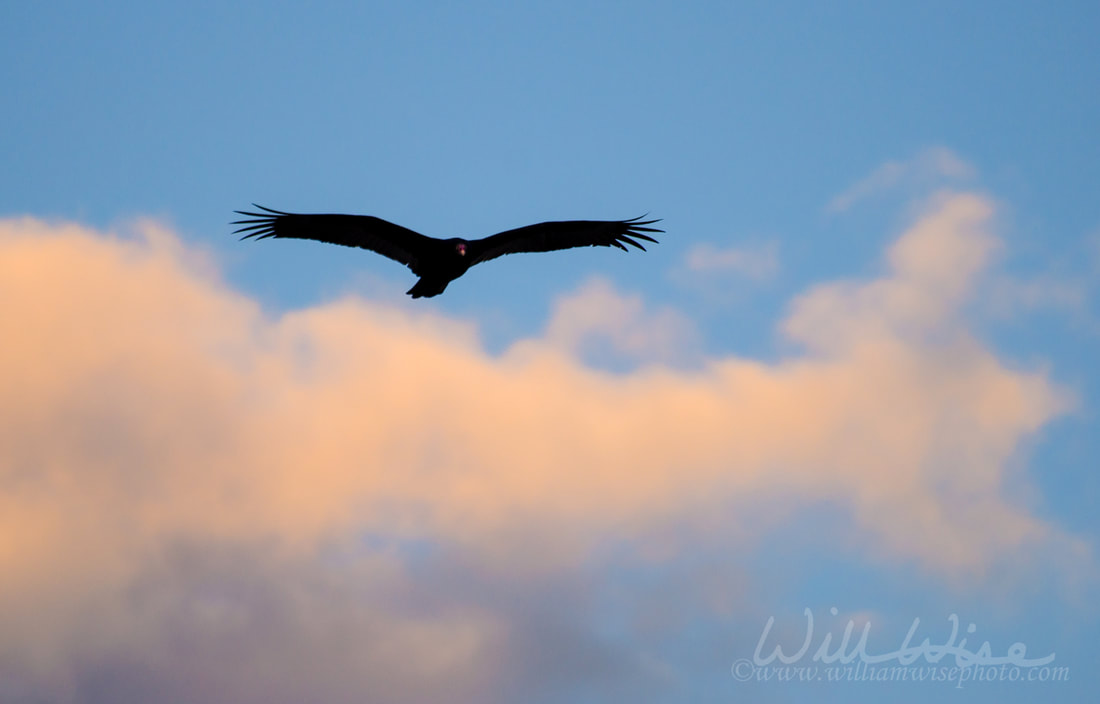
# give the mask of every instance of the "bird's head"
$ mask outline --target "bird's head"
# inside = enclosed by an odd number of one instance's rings
[[[458,255],[464,257],[467,252],[467,243],[459,241],[455,245],[455,250]]]

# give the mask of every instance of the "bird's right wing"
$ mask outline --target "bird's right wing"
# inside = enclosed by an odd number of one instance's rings
[[[242,239],[286,238],[307,239],[328,243],[361,248],[375,252],[406,265],[416,273],[421,263],[437,240],[373,216],[334,214],[295,214],[274,210],[253,204],[257,208],[265,212],[234,211],[249,218],[231,223],[242,226],[233,234],[244,233]]]
[[[510,230],[471,242],[469,246],[472,262],[479,263],[507,254],[525,252],[542,252],[587,246],[599,246],[616,247],[625,251],[629,245],[644,251],[645,247],[638,240],[657,243],[650,233],[660,233],[664,231],[649,226],[660,221],[635,218],[621,221],[574,221],[546,222]]]

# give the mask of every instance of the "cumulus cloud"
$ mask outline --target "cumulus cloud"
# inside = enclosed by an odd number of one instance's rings
[[[697,359],[700,345],[699,334],[692,322],[684,315],[669,307],[648,311],[641,295],[620,294],[607,280],[595,279],[588,282],[577,291],[559,298],[541,340],[532,344],[557,346],[565,352],[595,361],[660,362],[676,365]]]
[[[480,701],[542,671],[564,680],[630,672],[644,683],[645,662],[610,650],[592,633],[482,594],[492,575],[547,584],[577,568],[602,544],[672,540],[698,537],[751,539],[754,528],[726,510],[732,505],[832,503],[845,510],[870,559],[911,562],[934,574],[973,574],[1028,549],[1074,550],[1079,544],[1010,499],[1007,469],[1024,441],[1073,403],[1041,370],[1017,369],[969,333],[963,312],[998,246],[990,201],[972,194],[943,194],[896,240],[880,279],[826,283],[796,298],[780,328],[798,351],[776,362],[698,354],[688,317],[596,281],[560,301],[542,336],[518,341],[498,356],[484,351],[474,324],[349,298],[275,316],[221,281],[207,260],[152,223],[138,224],[136,237],[109,236],[78,225],[24,219],[0,221],[0,301],[0,368],[0,678],[15,694],[45,692],[54,699],[142,701],[152,689],[182,687],[178,700],[360,701],[367,686],[374,701]],[[441,546],[467,557],[449,573],[417,574],[418,560]],[[633,360],[629,369],[612,371],[584,361],[594,338]],[[667,363],[695,347],[696,363],[686,368]],[[534,649],[529,638],[544,637],[558,646]]]

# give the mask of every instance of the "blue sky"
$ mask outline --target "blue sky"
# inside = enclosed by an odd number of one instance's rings
[[[17,4],[0,11],[0,210],[8,284],[3,336],[11,341],[3,411],[15,424],[0,466],[13,541],[0,564],[20,581],[0,596],[0,697],[20,701],[366,701],[605,700],[882,700],[1081,700],[1096,687],[1096,495],[1100,245],[1100,47],[1100,10],[1092,3],[363,3]],[[834,624],[871,622],[879,652],[897,647],[915,617],[934,637],[955,612],[1000,654],[1017,641],[1071,669],[1068,683],[744,684],[730,676],[733,661],[750,657],[769,615],[798,642],[805,607]],[[308,242],[238,242],[226,222],[251,202],[296,212],[371,213],[434,236],[477,237],[541,220],[626,218],[650,212],[667,231],[647,254],[592,250],[509,257],[477,267],[430,301],[405,298],[413,275],[378,255]],[[52,541],[89,534],[88,555],[115,556],[90,565]],[[58,614],[40,633],[18,615],[47,609]],[[269,673],[294,660],[294,689]],[[300,654],[344,652],[323,666]],[[618,445],[629,432],[645,451]]]

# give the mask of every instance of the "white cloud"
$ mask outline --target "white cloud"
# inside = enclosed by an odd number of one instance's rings
[[[716,303],[729,303],[745,292],[746,283],[758,284],[774,278],[780,268],[777,243],[773,242],[759,242],[740,246],[720,247],[710,243],[703,243],[692,246],[685,254],[679,264],[669,272],[669,278],[680,286],[698,294],[706,300]]]
[[[830,213],[845,212],[857,203],[886,191],[902,186],[927,188],[948,181],[956,182],[971,180],[976,174],[976,169],[945,147],[933,147],[924,150],[908,161],[891,161],[884,164],[831,200],[826,209]]]
[[[991,310],[997,314],[1008,317],[1021,313],[1047,309],[1058,309],[1082,314],[1086,311],[1089,294],[1089,288],[1083,280],[1062,278],[1051,275],[1042,275],[1031,277],[1024,277],[1003,275],[996,278],[991,287],[990,304]]]
[[[779,262],[776,243],[772,242],[754,246],[720,248],[708,243],[692,246],[684,256],[682,267],[685,276],[699,275],[708,276],[738,276],[757,281],[768,279],[774,276],[779,270]]]

